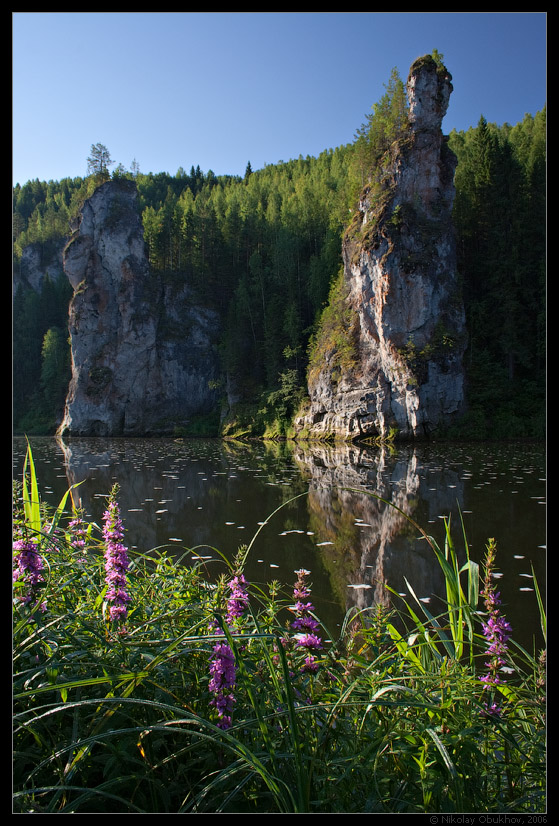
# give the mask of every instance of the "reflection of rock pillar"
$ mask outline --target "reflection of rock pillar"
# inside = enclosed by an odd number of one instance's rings
[[[310,519],[325,566],[330,572],[333,590],[346,607],[365,608],[374,603],[388,604],[391,600],[386,584],[400,591],[406,576],[420,597],[429,596],[442,586],[440,570],[435,555],[406,517],[413,517],[419,503],[429,511],[450,513],[460,495],[459,479],[452,469],[439,472],[439,485],[433,491],[423,480],[423,469],[414,446],[392,452],[385,448],[371,449],[346,444],[334,446],[310,443],[296,446],[294,455],[302,470],[309,478],[309,503]]]
[[[72,498],[75,506],[87,512],[91,509],[91,501],[87,494],[87,488],[79,484],[87,481],[94,471],[98,478],[99,466],[109,467],[111,461],[110,450],[102,450],[103,440],[95,440],[94,444],[81,442],[81,448],[76,449],[66,443],[58,437],[57,442],[64,455],[64,465],[69,487],[76,485],[72,492]],[[113,480],[111,474],[107,473],[105,480],[98,479],[99,485],[99,493],[108,493],[111,489]]]
[[[406,523],[405,516],[394,508],[380,501],[378,497],[391,502],[405,514],[412,511],[419,483],[416,470],[417,462],[414,452],[399,453],[397,458],[392,458],[384,447],[374,451],[352,445],[329,446],[312,444],[296,448],[295,454],[306,471],[310,473],[309,507],[311,514],[311,521],[319,542],[329,542],[323,553],[328,556],[333,578],[337,580],[337,590],[349,606],[365,607],[373,602],[389,603],[389,595],[385,588],[389,573],[386,569],[386,551],[395,535],[402,531]]]

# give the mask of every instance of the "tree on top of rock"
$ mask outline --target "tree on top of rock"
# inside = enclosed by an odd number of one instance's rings
[[[88,165],[88,174],[92,174],[103,179],[108,179],[109,175],[109,168],[114,162],[111,158],[108,148],[100,143],[91,145],[90,155],[87,159]]]

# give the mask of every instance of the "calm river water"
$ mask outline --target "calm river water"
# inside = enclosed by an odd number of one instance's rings
[[[501,597],[516,640],[533,651],[534,635],[539,642],[539,617],[533,584],[532,567],[543,593],[546,586],[546,456],[543,444],[433,444],[390,448],[224,442],[217,440],[70,439],[67,445],[48,438],[30,438],[43,499],[56,505],[70,484],[82,482],[77,492],[89,519],[100,524],[106,496],[116,481],[120,486],[119,500],[129,548],[144,552],[159,546],[169,546],[177,556],[205,558],[211,575],[224,571],[217,550],[232,559],[241,544],[248,545],[255,536],[245,572],[252,582],[262,583],[275,579],[290,588],[297,568],[310,570],[316,611],[334,633],[347,609],[387,600],[386,584],[403,594],[406,577],[418,595],[435,611],[444,588],[434,555],[413,525],[399,511],[369,494],[373,493],[394,504],[443,545],[445,517],[450,517],[455,544],[464,549],[460,517],[462,513],[471,558],[482,560],[488,537],[497,539]],[[26,447],[25,439],[13,440],[14,476],[20,479]]]

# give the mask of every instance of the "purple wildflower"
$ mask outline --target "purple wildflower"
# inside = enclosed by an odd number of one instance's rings
[[[296,616],[291,625],[292,630],[296,632],[294,636],[296,646],[305,649],[308,653],[303,666],[303,671],[314,672],[318,671],[318,664],[313,654],[322,647],[322,641],[317,634],[319,622],[309,614],[314,610],[313,604],[307,600],[311,592],[306,579],[310,572],[304,569],[300,569],[295,572],[298,576],[293,592],[295,603],[292,609]]]
[[[232,712],[235,701],[233,692],[236,682],[236,668],[234,654],[230,646],[223,641],[213,647],[214,655],[211,662],[210,669],[211,678],[209,684],[209,689],[213,696],[210,704],[215,707],[219,719],[217,725],[223,729],[228,729],[232,724]],[[235,627],[247,608],[249,603],[246,579],[242,573],[234,576],[228,583],[230,594],[227,600],[227,610],[225,621],[229,628]],[[220,634],[224,632],[212,622],[210,626],[213,633]]]
[[[216,708],[219,719],[217,726],[223,729],[228,729],[232,723],[232,712],[235,699],[233,692],[236,682],[236,671],[234,655],[228,643],[219,643],[213,647],[214,655],[210,668],[211,678],[209,684],[209,690],[214,695],[210,704]]]
[[[106,600],[109,605],[109,617],[111,621],[121,621],[125,619],[128,611],[127,606],[131,598],[126,590],[129,561],[127,549],[122,543],[124,531],[119,508],[116,498],[119,486],[115,485],[110,495],[108,507],[103,516],[103,537],[105,541],[105,567],[106,575],[105,579],[108,589],[106,595]]]
[[[481,714],[483,717],[492,718],[490,717],[500,716],[502,712],[502,708],[495,703],[489,704],[485,702],[484,708]]]
[[[44,564],[36,543],[29,539],[22,538],[13,542],[13,550],[17,552],[14,559],[13,582],[23,581],[23,592],[19,599],[22,604],[27,605],[33,601],[37,587],[44,581],[41,571],[43,570]],[[46,604],[42,603],[41,610],[45,610]]]
[[[298,646],[309,649],[310,650],[314,649],[318,649],[322,647],[322,643],[321,638],[314,634],[296,634],[295,637]]]
[[[228,624],[232,624],[243,615],[249,603],[247,591],[247,585],[244,574],[234,576],[228,584],[231,592],[227,602],[227,616],[226,620]]]
[[[86,550],[87,526],[83,519],[81,514],[77,513],[74,519],[69,522],[68,528],[70,532],[70,544],[72,548],[81,554]],[[84,557],[80,555],[80,561],[85,561]]]
[[[313,673],[317,672],[319,668],[319,664],[313,655],[308,655],[305,659],[302,669],[303,672]]]
[[[506,663],[504,657],[507,650],[507,643],[510,638],[512,630],[510,625],[500,612],[500,593],[495,591],[495,586],[493,582],[493,572],[496,550],[495,540],[489,540],[485,563],[485,576],[484,587],[481,593],[484,598],[484,604],[488,614],[488,620],[481,625],[487,644],[485,655],[489,658],[485,665],[487,673],[480,678],[484,684],[484,689],[504,683],[498,672]],[[502,711],[495,703],[489,704],[485,703],[485,716],[498,716]]]

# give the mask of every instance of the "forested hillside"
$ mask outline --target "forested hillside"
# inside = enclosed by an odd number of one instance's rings
[[[351,145],[253,170],[248,162],[245,177],[217,176],[194,167],[188,172],[146,174],[117,167],[113,174],[136,178],[151,269],[167,278],[184,279],[195,289],[198,301],[217,310],[223,321],[221,356],[229,393],[238,397],[237,423],[242,430],[243,409],[260,436],[273,422],[276,432],[284,432],[305,391],[310,342],[341,266],[341,241],[362,183],[364,135],[377,128],[383,109],[378,105]],[[544,433],[545,349],[545,114],[544,110],[514,126],[497,127],[481,119],[476,127],[450,136],[450,146],[457,155],[455,221],[469,337],[466,359],[469,408],[460,434],[472,438],[541,437]],[[14,421],[17,431],[52,433],[63,404],[70,366],[65,323],[71,290],[66,282],[45,278],[40,293],[20,285],[13,300]],[[23,248],[36,243],[45,261],[65,236],[83,201],[98,184],[99,174],[47,183],[34,180],[14,189],[14,271],[17,276]],[[384,101],[400,106],[399,85],[394,74]]]
[[[546,117],[544,109],[533,117],[529,114],[517,125],[498,128],[481,118],[476,128],[450,136],[450,145],[458,158],[454,218],[458,239],[458,263],[462,277],[469,341],[466,359],[470,413],[463,425],[466,434],[479,434],[503,438],[528,435],[543,436],[545,429],[546,260]]]

